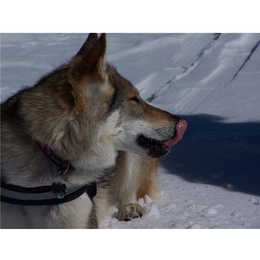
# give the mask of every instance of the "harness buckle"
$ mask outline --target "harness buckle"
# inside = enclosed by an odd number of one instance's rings
[[[63,199],[64,197],[67,193],[67,188],[66,184],[60,182],[58,183],[53,183],[52,186],[52,190],[51,190],[54,195],[57,199]]]

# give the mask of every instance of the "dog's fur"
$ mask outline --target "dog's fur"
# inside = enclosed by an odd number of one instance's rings
[[[2,203],[1,216],[1,228],[97,228],[97,222],[101,223],[104,215],[108,213],[108,209],[112,204],[119,209],[117,217],[120,221],[141,216],[144,208],[137,204],[137,200],[146,194],[155,199],[157,194],[157,158],[166,154],[169,151],[158,144],[171,139],[174,135],[176,123],[179,118],[149,105],[141,99],[137,90],[126,80],[117,73],[116,69],[105,63],[106,37],[103,33],[98,40],[97,34],[90,34],[87,40],[77,54],[68,62],[41,79],[33,88],[25,88],[1,105],[1,180],[8,183],[25,187],[33,187],[45,185],[50,185],[54,182],[63,182],[69,187],[77,185],[83,185],[94,180],[98,181],[98,191],[93,203],[86,194],[70,202],[53,206],[21,206]],[[45,156],[35,141],[45,144],[63,159],[71,162],[75,169],[64,175],[57,175],[58,167]]]

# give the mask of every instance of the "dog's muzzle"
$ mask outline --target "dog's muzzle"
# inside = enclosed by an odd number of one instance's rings
[[[181,119],[176,123],[174,137],[168,140],[159,141],[150,137],[146,137],[146,136],[142,134],[138,136],[137,140],[137,144],[147,151],[149,156],[153,158],[157,158],[166,155],[169,151],[170,147],[177,144],[182,138],[187,128],[187,123],[185,120]]]

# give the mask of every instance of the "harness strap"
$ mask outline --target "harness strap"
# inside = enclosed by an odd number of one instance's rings
[[[92,201],[97,192],[96,182],[89,183],[84,185],[84,186],[68,188],[65,183],[54,183],[51,185],[35,187],[24,187],[10,184],[6,184],[3,182],[1,182],[1,201],[11,204],[19,205],[36,206],[51,205],[55,205],[67,202],[74,200],[79,197],[86,192]],[[59,175],[66,174],[68,170],[72,170],[75,168],[67,161],[65,161],[57,155],[47,146],[37,142],[43,153],[54,163],[60,167]]]
[[[67,202],[74,200],[79,197],[86,192],[91,200],[96,194],[96,183],[92,182],[81,187],[76,187],[67,189],[67,185],[60,183],[54,183],[49,186],[43,186],[31,188],[28,188],[10,184],[1,183],[1,201],[6,203],[18,205],[35,206],[51,205],[55,205]]]

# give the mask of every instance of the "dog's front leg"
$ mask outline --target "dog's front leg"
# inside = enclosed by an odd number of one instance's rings
[[[116,216],[117,219],[121,221],[128,221],[134,218],[142,217],[145,212],[143,208],[137,203],[138,197],[137,193],[141,182],[143,177],[142,170],[139,166],[138,160],[139,156],[129,153],[123,153],[120,158],[119,163],[117,170],[117,181],[116,185],[118,205],[119,210]]]
[[[138,199],[143,197],[147,195],[154,200],[157,196],[157,160],[131,153],[121,152],[120,151],[116,167],[114,170],[114,175],[109,185],[110,189],[110,194],[112,194],[114,205],[116,205],[119,210],[116,215],[116,218],[121,221],[124,220],[128,221],[134,218],[141,217],[145,214],[145,210],[137,203]]]
[[[144,209],[137,203],[130,203],[132,204],[128,204],[121,207],[117,214],[117,219],[120,221],[128,221],[134,218],[142,217],[142,216],[144,213]]]

